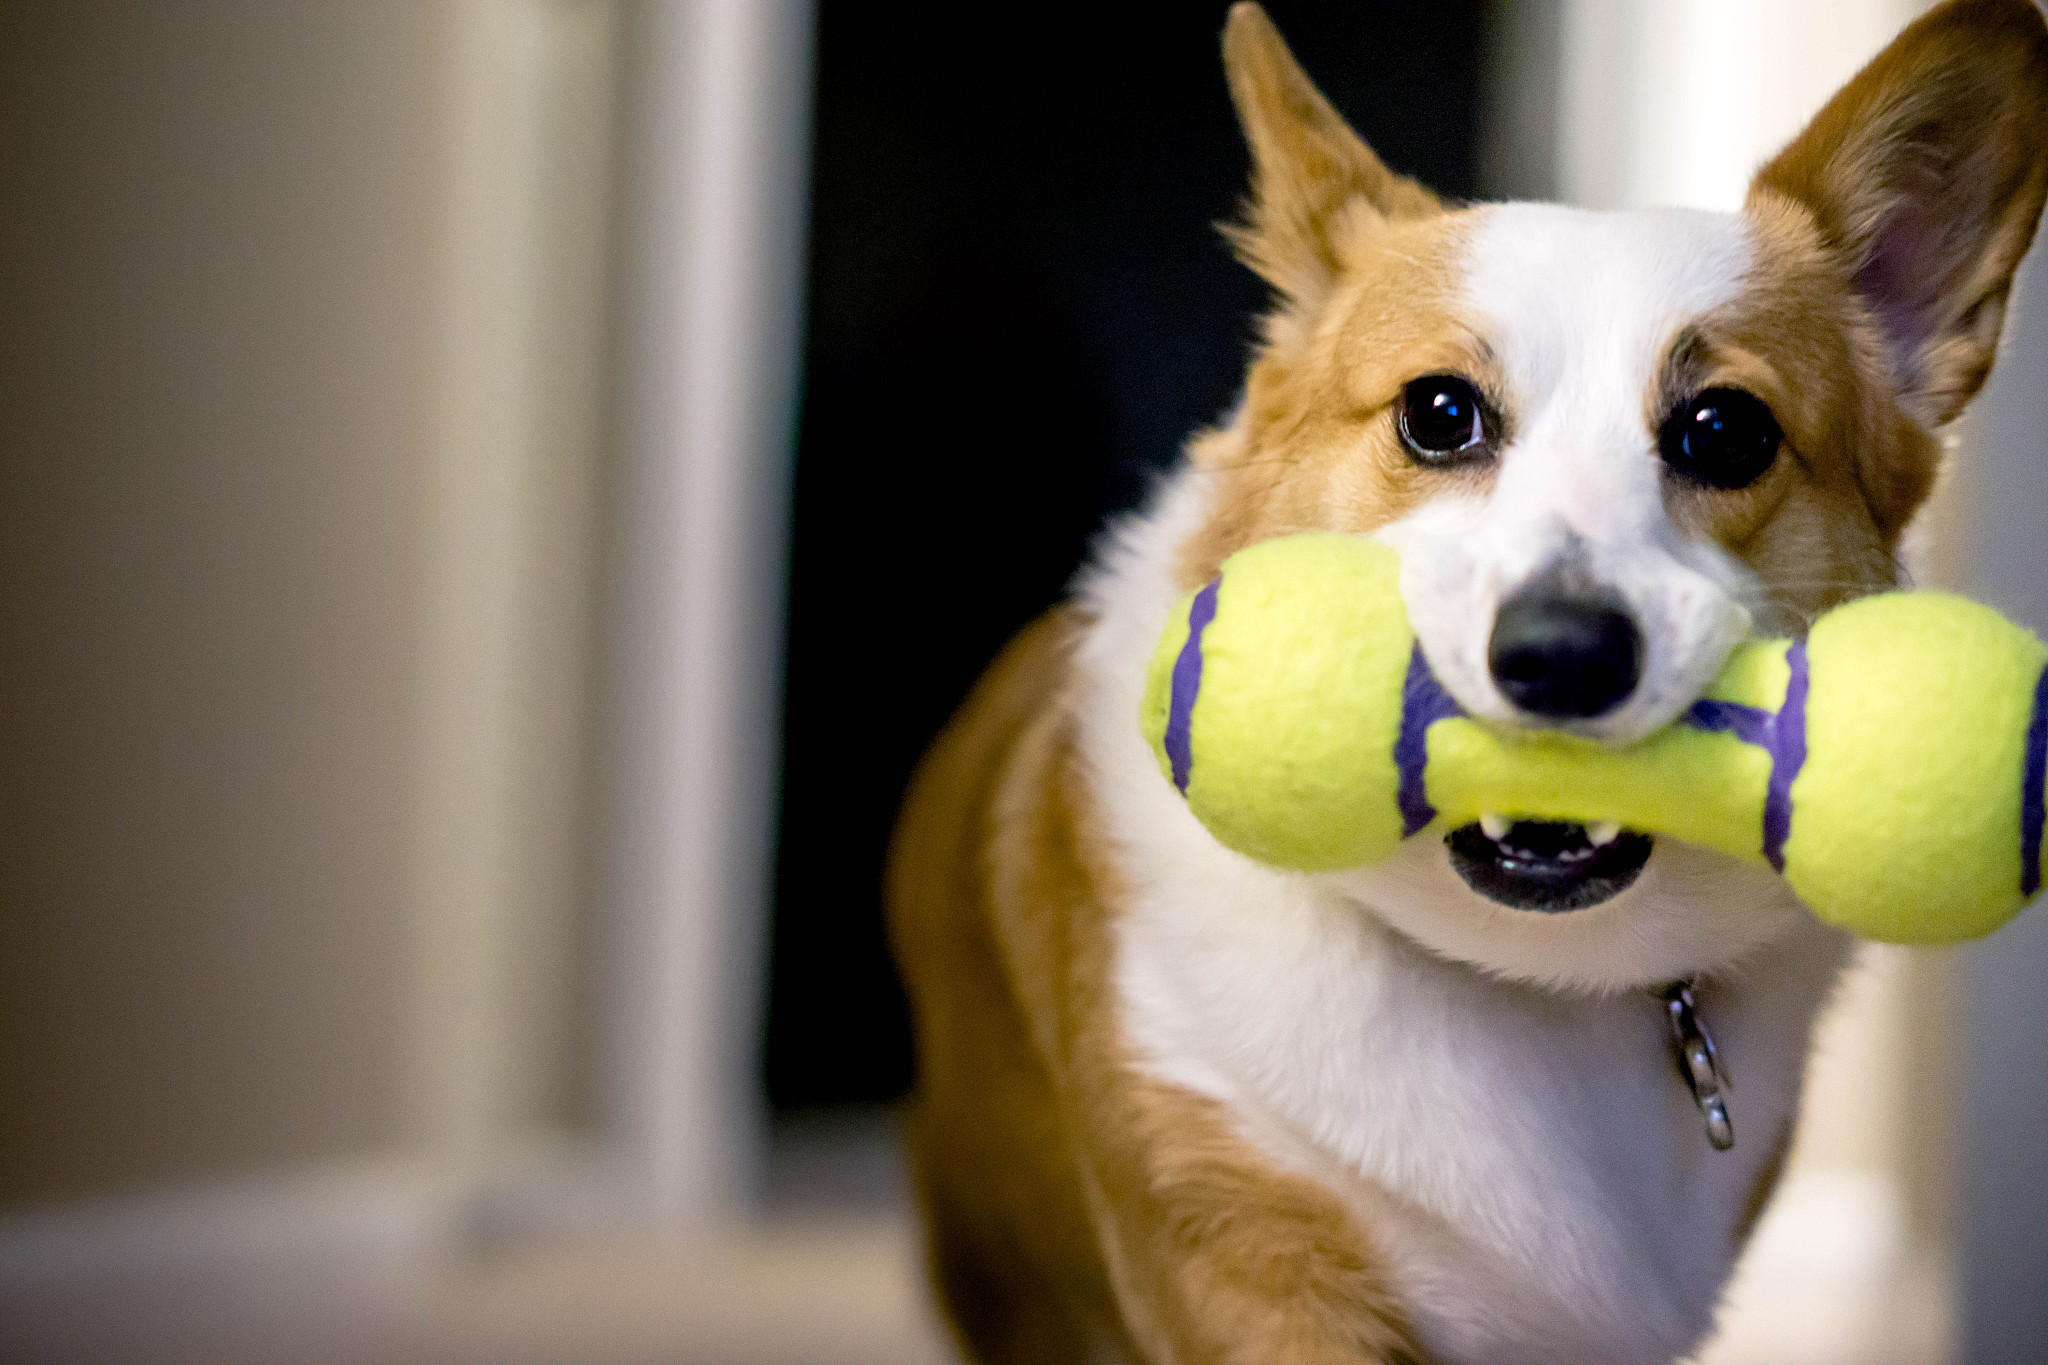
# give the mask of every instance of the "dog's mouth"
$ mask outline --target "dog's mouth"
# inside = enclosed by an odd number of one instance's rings
[[[1452,865],[1473,891],[1512,908],[1553,914],[1589,908],[1616,896],[1634,882],[1651,855],[1654,839],[1610,823],[1592,825],[1525,820],[1511,822],[1491,815],[1451,832],[1446,839]]]

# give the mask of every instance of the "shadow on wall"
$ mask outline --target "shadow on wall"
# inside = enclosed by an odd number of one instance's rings
[[[783,789],[764,1077],[780,1107],[893,1099],[911,1078],[907,1018],[883,938],[879,890],[886,838],[911,765],[1007,636],[1059,598],[1101,519],[1136,504],[1191,431],[1215,419],[1234,401],[1264,286],[1232,259],[1211,226],[1234,211],[1248,166],[1222,79],[1217,41],[1226,5],[1125,7],[1119,25],[1057,22],[1034,12],[968,27],[939,5],[886,13],[826,4],[820,14],[814,138],[810,308],[795,502]],[[1451,196],[1472,194],[1483,7],[1474,0],[1429,7],[1379,1],[1339,6],[1268,4],[1317,80],[1389,162]]]

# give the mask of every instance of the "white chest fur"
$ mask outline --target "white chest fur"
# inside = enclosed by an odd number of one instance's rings
[[[1769,932],[1733,961],[1701,961],[1718,974],[1701,1003],[1731,1075],[1735,1149],[1714,1152],[1674,1063],[1658,1006],[1640,989],[1576,992],[1514,982],[1515,963],[1456,961],[1425,949],[1389,923],[1411,925],[1434,898],[1467,897],[1434,842],[1420,839],[1372,876],[1304,878],[1257,867],[1215,845],[1160,776],[1135,724],[1144,663],[1176,593],[1168,566],[1205,500],[1200,474],[1180,474],[1145,521],[1131,525],[1088,588],[1097,621],[1082,653],[1085,745],[1106,816],[1137,895],[1120,929],[1118,969],[1126,1036],[1159,1076],[1227,1103],[1247,1138],[1279,1164],[1314,1177],[1355,1207],[1428,1349],[1448,1362],[1636,1362],[1672,1359],[1700,1337],[1733,1259],[1735,1231],[1760,1170],[1794,1111],[1810,1028],[1848,950],[1841,937],[1775,903],[1758,906]],[[1612,936],[1640,936],[1685,920],[1687,897],[1775,902],[1786,894],[1768,879],[1688,849],[1662,850],[1606,928]],[[1577,928],[1589,951],[1599,951],[1599,933]],[[1619,944],[1617,957],[1641,958],[1640,944]]]

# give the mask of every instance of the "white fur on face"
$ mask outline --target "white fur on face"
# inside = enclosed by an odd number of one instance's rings
[[[1468,324],[1493,352],[1505,381],[1510,435],[1490,494],[1440,499],[1378,533],[1403,553],[1403,594],[1424,652],[1446,688],[1472,715],[1507,726],[1530,723],[1502,696],[1487,668],[1488,645],[1497,610],[1507,597],[1566,558],[1627,602],[1643,634],[1642,680],[1632,695],[1609,714],[1563,727],[1604,741],[1631,743],[1669,722],[1696,698],[1752,624],[1742,599],[1753,594],[1746,571],[1717,547],[1687,540],[1665,515],[1662,462],[1647,400],[1671,345],[1684,324],[1735,296],[1752,255],[1740,216],[1676,210],[1599,213],[1543,205],[1510,204],[1485,210],[1471,241],[1463,297]]]
[[[1704,851],[1660,849],[1641,881],[1604,906],[1559,916],[1507,910],[1466,889],[1447,864],[1440,839],[1417,839],[1381,868],[1309,878],[1260,866],[1217,845],[1161,773],[1138,724],[1148,659],[1182,590],[1175,573],[1182,548],[1213,512],[1214,489],[1203,471],[1185,467],[1164,485],[1149,512],[1120,524],[1081,587],[1090,622],[1076,655],[1075,719],[1093,801],[1129,895],[1118,907],[1116,979],[1122,1035],[1146,1072],[1224,1104],[1239,1132],[1281,1168],[1318,1180],[1359,1217],[1430,1357],[1482,1365],[1616,1365],[1678,1357],[1708,1328],[1748,1195],[1795,1105],[1809,1030],[1848,940],[1805,914],[1771,874]],[[1659,1007],[1632,986],[1726,968],[1702,1007],[1733,1073],[1737,1148],[1723,1154],[1707,1147],[1698,1112],[1674,1069]],[[1503,975],[1576,989],[1536,992],[1495,979]]]

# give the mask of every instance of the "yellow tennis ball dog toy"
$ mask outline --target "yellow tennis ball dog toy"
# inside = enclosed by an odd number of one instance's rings
[[[2010,919],[2043,884],[2044,762],[2048,762],[2048,646],[1988,608],[1945,594],[1900,591],[1866,598],[1823,614],[1804,641],[1753,641],[1737,649],[1716,681],[1678,722],[1625,750],[1550,732],[1506,736],[1467,718],[1432,676],[1405,615],[1394,550],[1355,536],[1309,535],[1266,541],[1237,553],[1173,615],[1152,661],[1141,721],[1162,767],[1199,819],[1225,846],[1278,868],[1308,872],[1360,867],[1387,857],[1407,837],[1459,828],[1491,810],[1534,821],[1617,822],[1775,867],[1819,917],[1868,938],[1905,943],[1950,942],[1984,935]]]

